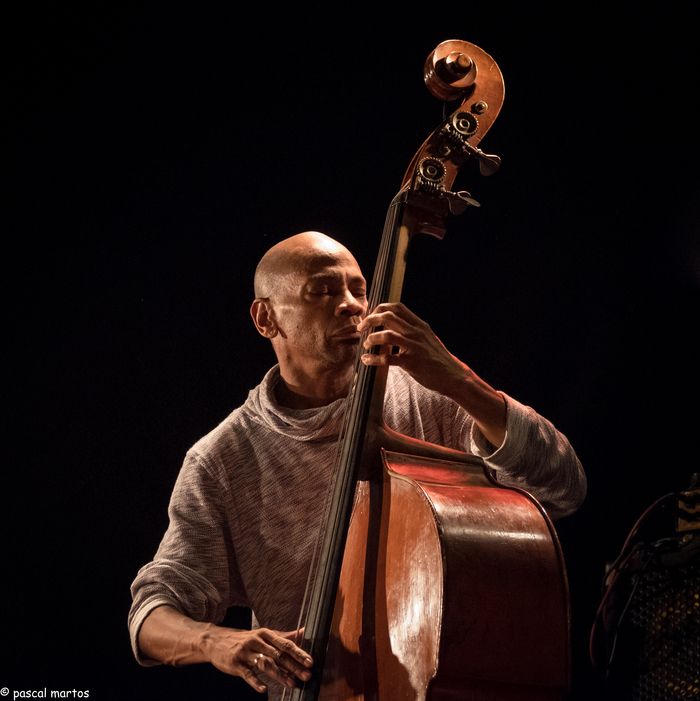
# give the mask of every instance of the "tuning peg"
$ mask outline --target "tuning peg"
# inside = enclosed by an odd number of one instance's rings
[[[495,173],[500,167],[501,163],[501,159],[498,155],[484,153],[481,149],[471,145],[468,141],[464,140],[462,143],[462,149],[468,155],[476,157],[479,161],[479,165],[480,173],[485,176],[489,176]]]
[[[453,215],[457,215],[461,214],[470,206],[480,207],[480,203],[471,197],[470,193],[466,191],[453,192],[447,191],[441,191],[440,196],[447,199],[450,212]]]
[[[476,149],[477,151],[476,155],[479,160],[479,165],[480,173],[484,176],[489,176],[495,173],[500,167],[501,163],[501,159],[499,156],[492,154],[487,154],[479,149]]]

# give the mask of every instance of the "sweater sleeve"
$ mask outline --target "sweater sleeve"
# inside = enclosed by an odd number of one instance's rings
[[[586,477],[576,454],[566,437],[533,409],[502,393],[506,403],[506,435],[501,446],[493,446],[483,435],[467,411],[451,399],[420,385],[404,371],[395,367],[390,369],[385,406],[385,420],[394,429],[427,441],[464,451],[482,458],[496,480],[503,485],[523,488],[534,496],[554,519],[573,513],[583,501],[586,491]]]
[[[502,444],[497,448],[488,442],[475,423],[471,423],[469,439],[470,452],[482,458],[491,471],[494,478],[501,484],[523,488],[532,494],[546,509],[552,518],[556,519],[573,513],[581,504],[585,497],[587,486],[584,470],[574,450],[565,436],[555,428],[553,424],[533,410],[501,392],[505,399],[507,408],[506,436]]]
[[[226,503],[227,492],[223,485],[214,477],[201,457],[191,450],[187,455],[174,487],[169,506],[169,525],[153,560],[141,568],[131,586],[132,602],[128,620],[132,649],[138,662],[146,667],[160,663],[142,657],[138,647],[138,636],[142,623],[154,608],[163,605],[170,605],[196,621],[221,622],[229,606],[248,606],[245,593],[238,570],[228,522]]]

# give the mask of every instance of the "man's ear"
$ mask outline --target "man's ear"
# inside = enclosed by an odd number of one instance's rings
[[[253,302],[250,309],[250,313],[257,330],[263,337],[271,339],[275,337],[278,333],[278,328],[274,318],[274,313],[269,298],[256,298]]]

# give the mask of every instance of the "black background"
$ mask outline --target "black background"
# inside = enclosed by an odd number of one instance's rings
[[[585,654],[605,562],[614,558],[637,515],[656,497],[685,485],[697,464],[693,407],[696,351],[690,333],[697,324],[698,260],[696,63],[689,17],[670,12],[642,15],[634,5],[618,5],[619,19],[585,6],[490,8],[385,5],[394,18],[378,20],[379,5],[255,7],[247,18],[233,10],[115,5],[30,7],[9,29],[13,39],[8,112],[13,122],[7,150],[12,164],[11,201],[17,207],[5,259],[8,371],[8,461],[5,472],[5,644],[0,683],[12,689],[89,689],[91,699],[247,699],[244,685],[207,667],[141,669],[131,657],[126,626],[130,583],[139,567],[151,558],[166,525],[167,498],[186,449],[242,401],[274,359],[247,318],[254,264],[265,249],[285,236],[307,229],[322,230],[347,244],[370,275],[385,211],[414,152],[443,116],[441,106],[422,85],[422,63],[437,43],[448,38],[467,38],[495,56],[506,79],[506,104],[482,146],[505,159],[498,175],[459,182],[484,205],[451,222],[446,240],[417,239],[409,263],[404,300],[431,324],[449,348],[492,384],[539,410],[567,434],[588,470],[590,495],[578,513],[557,523],[569,570],[573,618],[574,699],[592,698],[598,688]]]

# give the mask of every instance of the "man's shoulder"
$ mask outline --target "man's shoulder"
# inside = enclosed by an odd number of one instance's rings
[[[225,442],[231,439],[231,434],[245,417],[243,410],[244,404],[237,407],[213,428],[198,439],[194,444],[191,449],[199,453],[204,453],[208,452],[208,448]]]
[[[236,408],[215,427],[196,441],[189,451],[206,460],[211,457],[215,457],[233,450],[240,450],[242,446],[254,439],[256,426],[260,423],[255,419],[260,412],[261,396],[267,392],[267,385],[274,381],[276,365],[265,375],[259,385],[250,390],[244,402]]]
[[[190,448],[191,452],[206,459],[230,448],[232,444],[239,443],[241,435],[245,435],[246,414],[244,410],[244,404],[235,409],[210,431],[198,439]]]

